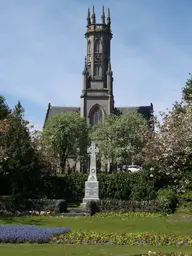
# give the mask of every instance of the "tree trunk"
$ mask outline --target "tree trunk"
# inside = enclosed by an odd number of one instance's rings
[[[62,174],[66,173],[66,167],[65,169],[66,165],[65,167],[66,163],[67,157],[62,157],[64,158],[60,159],[60,164],[61,172]]]

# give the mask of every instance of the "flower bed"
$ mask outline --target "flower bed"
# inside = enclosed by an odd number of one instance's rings
[[[50,242],[52,243],[75,244],[91,244],[89,245],[99,244],[124,245],[135,246],[139,245],[158,246],[179,246],[186,245],[191,246],[192,244],[192,237],[184,237],[172,234],[171,235],[167,234],[155,233],[112,233],[80,232],[76,232],[72,233],[69,233],[62,235],[50,237]]]
[[[34,243],[48,243],[53,235],[57,235],[69,232],[71,229],[66,227],[56,228],[47,228],[39,227],[32,225],[0,225],[0,243],[27,243],[25,242]]]
[[[160,252],[156,253],[158,252],[153,252],[149,251],[147,255],[141,255],[144,256],[192,256],[192,254],[185,253],[181,252],[180,253],[168,252]]]
[[[0,216],[8,217],[12,217],[27,216],[48,216],[53,215],[51,211],[25,211],[19,212],[21,211],[8,211],[4,210],[6,211],[0,211]]]
[[[123,212],[119,211],[120,212],[103,212],[97,213],[93,216],[92,215],[92,219],[94,217],[105,218],[112,218],[117,217],[121,218],[140,217],[161,217],[164,215],[160,213],[140,212],[130,212],[132,211],[127,212]]]

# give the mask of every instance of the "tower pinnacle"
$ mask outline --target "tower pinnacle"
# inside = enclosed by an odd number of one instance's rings
[[[88,12],[87,21],[87,25],[88,27],[91,23],[90,14],[90,9],[88,7]]]
[[[111,61],[110,56],[108,60],[108,65],[107,74],[111,74],[112,71],[111,66]]]
[[[105,16],[104,5],[102,8],[102,13],[101,18],[102,24],[105,24]]]
[[[82,74],[85,75],[86,74],[87,66],[87,59],[85,55],[84,66],[84,68]]]
[[[107,23],[110,27],[111,24],[111,20],[110,13],[110,8],[108,8],[108,12]]]
[[[92,24],[95,24],[96,22],[96,17],[94,9],[94,7],[93,5],[92,12]]]

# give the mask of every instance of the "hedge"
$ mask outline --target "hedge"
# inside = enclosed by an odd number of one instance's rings
[[[127,212],[136,212],[149,213],[161,212],[161,210],[159,202],[154,200],[144,201],[134,201],[130,200],[128,201],[118,200],[112,199],[114,200],[102,200],[95,202],[97,201],[91,201],[87,203],[86,208],[87,211],[91,216],[99,212],[106,213],[117,213],[122,212],[120,213]]]
[[[151,178],[144,172],[139,172],[135,173],[122,173],[106,174],[100,173],[98,174],[99,188],[99,195],[100,199],[104,199],[129,200],[140,201],[142,200],[147,201],[155,199],[157,192],[159,188]],[[33,198],[64,199],[69,203],[75,203],[82,202],[84,195],[85,185],[88,175],[86,174],[76,172],[62,177],[55,176],[51,176],[45,177],[37,182],[35,187],[28,197]],[[5,186],[0,186],[0,195],[11,195],[11,181],[8,176],[6,176],[0,178],[0,183],[7,185]],[[4,179],[6,181],[4,184]]]

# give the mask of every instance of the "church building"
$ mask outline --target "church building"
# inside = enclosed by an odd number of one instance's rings
[[[82,73],[82,91],[80,96],[81,100],[80,106],[74,107],[64,107],[52,106],[49,102],[45,120],[45,125],[48,118],[56,114],[63,112],[79,112],[82,118],[85,118],[89,125],[94,126],[98,122],[103,121],[106,115],[113,113],[124,113],[131,110],[135,110],[142,114],[148,121],[153,114],[153,105],[152,103],[147,106],[126,107],[115,107],[114,103],[113,84],[113,75],[111,63],[111,40],[113,36],[111,29],[111,24],[110,9],[108,9],[107,17],[105,18],[104,6],[103,8],[100,22],[96,22],[96,15],[93,6],[92,14],[90,14],[90,10],[88,9],[86,32],[85,34],[86,42],[86,54],[83,72]],[[121,87],[119,84],[119,91]]]

